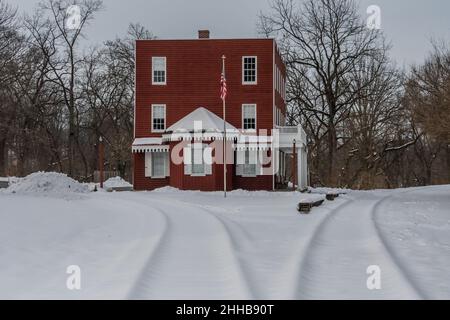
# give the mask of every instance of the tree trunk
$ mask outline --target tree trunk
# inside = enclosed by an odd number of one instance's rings
[[[6,156],[7,156],[6,149],[6,138],[2,138],[0,141],[0,176],[5,176],[7,175],[6,161],[7,163]]]
[[[73,110],[69,110],[69,126],[68,147],[68,176],[73,177],[74,150],[75,126],[74,115]]]
[[[327,181],[329,186],[336,186],[335,165],[335,158],[337,146],[336,139],[336,129],[335,127],[332,119],[330,119],[328,127],[328,156],[327,177]]]
[[[68,107],[69,111],[69,138],[68,145],[69,149],[68,160],[69,166],[68,170],[68,174],[70,177],[74,177],[74,168],[73,168],[75,153],[75,145],[78,141],[78,137],[76,133],[75,104],[75,69],[74,54],[73,47],[70,47],[70,60],[71,66],[70,73],[69,96],[69,103]]]
[[[446,153],[447,170],[447,183],[450,183],[450,143],[447,144]]]

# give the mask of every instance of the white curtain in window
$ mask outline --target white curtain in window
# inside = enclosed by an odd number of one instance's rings
[[[244,119],[252,119],[256,118],[256,109],[255,105],[244,105],[244,112],[243,110],[244,115]]]
[[[165,174],[166,168],[166,153],[160,152],[156,152],[152,153],[152,177],[159,178],[164,177],[167,175]]]
[[[166,59],[163,57],[154,57],[153,60],[153,71],[165,71],[166,67]]]
[[[156,119],[161,119],[165,118],[165,107],[161,105],[155,105],[153,108],[153,118]]]

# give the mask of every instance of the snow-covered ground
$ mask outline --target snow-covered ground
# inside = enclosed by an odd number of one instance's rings
[[[49,191],[21,189],[0,191],[0,298],[123,299],[327,299],[340,298],[397,299],[450,298],[450,186],[363,192],[350,192],[313,210],[310,215],[299,215],[295,209],[298,202],[308,197],[317,198],[317,194],[255,192],[233,191],[224,199],[221,193],[182,192],[167,187],[153,192],[87,193],[71,186],[72,195],[68,196],[67,183]],[[81,290],[67,290],[67,269],[71,264],[81,267]],[[381,290],[367,289],[367,266],[378,265],[381,271]]]

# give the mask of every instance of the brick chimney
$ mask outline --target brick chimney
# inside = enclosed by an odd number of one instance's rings
[[[201,39],[209,39],[210,37],[210,31],[208,30],[199,30],[198,33],[198,38]]]

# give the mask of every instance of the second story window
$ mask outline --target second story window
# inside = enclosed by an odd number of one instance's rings
[[[165,85],[166,83],[166,57],[153,57],[152,60],[152,84],[157,85]]]
[[[243,84],[256,84],[257,82],[257,57],[255,56],[244,56],[243,59],[242,64],[243,64],[242,68],[243,78]]]
[[[254,104],[244,104],[242,107],[243,128],[245,130],[256,130],[256,105]]]
[[[152,132],[161,132],[165,130],[166,122],[166,106],[164,105],[152,105]]]

